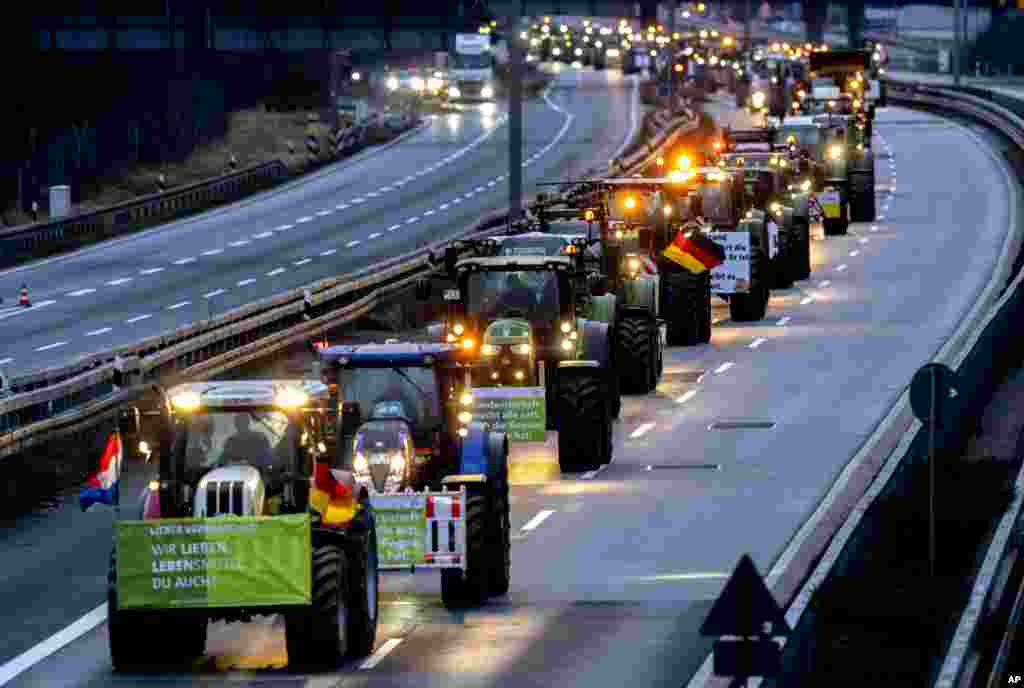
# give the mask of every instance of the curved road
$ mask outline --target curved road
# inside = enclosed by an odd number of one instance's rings
[[[55,365],[85,354],[138,340],[322,278],[361,269],[382,258],[403,253],[425,242],[438,240],[476,221],[484,212],[507,205],[508,143],[507,115],[498,108],[482,106],[433,118],[421,132],[390,148],[337,165],[306,179],[209,213],[59,257],[0,273],[0,294],[16,295],[22,283],[29,285],[33,308],[0,307],[6,342],[0,361],[11,373]],[[616,73],[562,70],[545,96],[524,104],[524,190],[531,191],[531,184],[579,173],[612,157],[632,130],[639,114],[635,82]]]
[[[300,677],[281,670],[247,674],[244,670],[285,664],[282,630],[271,622],[213,627],[207,652],[214,657],[191,671],[147,677],[111,675],[105,625],[99,624],[44,660],[27,659],[13,686],[257,684],[389,688],[528,686],[679,688],[694,674],[709,648],[696,631],[738,557],[747,551],[765,572],[908,382],[916,368],[935,353],[983,288],[1007,234],[1010,195],[1018,191],[983,142],[967,129],[928,115],[890,108],[880,113],[877,127],[879,158],[879,222],[852,226],[850,235],[813,242],[813,279],[773,295],[768,320],[751,325],[719,321],[710,345],[671,350],[663,383],[649,397],[627,398],[617,432],[615,461],[597,474],[559,476],[552,461],[532,463],[513,489],[513,584],[509,597],[467,614],[449,614],[441,607],[437,575],[385,575],[378,656],[329,675]],[[81,558],[48,551],[39,539],[68,540],[52,527],[24,535],[25,550],[5,546],[3,559],[20,563],[4,572],[5,629],[34,629],[37,642],[101,602],[109,543],[108,514],[68,518],[68,528],[81,534],[90,518],[96,535],[77,541]],[[717,421],[765,421],[771,429],[709,430]],[[25,648],[7,640],[6,657]]]

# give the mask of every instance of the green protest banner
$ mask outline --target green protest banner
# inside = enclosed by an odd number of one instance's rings
[[[426,496],[394,494],[392,495],[372,495],[371,499],[377,531],[379,568],[406,568],[423,563],[426,526]]]
[[[507,433],[509,441],[530,442],[545,441],[546,421],[545,389],[541,387],[489,387],[473,389],[473,420],[488,424],[492,429]]]
[[[123,608],[208,608],[311,604],[311,527],[308,513],[270,517],[227,517],[212,519],[164,519],[148,521],[117,521],[116,526],[118,604]]]

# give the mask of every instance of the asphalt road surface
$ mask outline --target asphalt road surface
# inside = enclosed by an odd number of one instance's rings
[[[569,688],[679,688],[695,673],[709,646],[696,632],[726,576],[744,552],[765,572],[923,362],[936,352],[985,285],[1007,232],[1011,184],[979,138],[962,127],[926,114],[887,108],[876,123],[880,217],[876,223],[852,225],[850,235],[813,241],[813,278],[772,296],[768,319],[754,324],[732,324],[720,306],[711,344],[671,350],[664,379],[654,394],[626,399],[617,430],[615,460],[600,472],[560,477],[551,454],[518,471],[513,493],[513,580],[510,594],[478,611],[452,615],[441,607],[437,574],[384,576],[378,655],[330,674],[307,677],[287,672],[282,628],[274,622],[212,626],[206,660],[172,674],[114,676],[110,669],[102,607],[68,634],[75,640],[46,657],[24,656],[12,686],[256,685],[391,688],[562,686]],[[5,536],[0,606],[5,614],[2,663],[103,603],[110,515],[57,512],[46,526],[26,524]],[[763,421],[775,424],[769,429],[711,430],[716,421]]]
[[[299,182],[196,217],[60,257],[0,273],[0,294],[6,297],[0,312],[5,341],[0,361],[10,374],[55,365],[85,354],[132,342],[319,279],[364,268],[381,259],[445,237],[475,222],[483,213],[508,204],[508,119],[500,106],[469,106],[464,112],[437,116],[419,133],[383,151],[337,165]],[[616,72],[595,72],[561,68],[547,94],[524,104],[524,191],[536,191],[535,182],[564,178],[611,159],[635,127],[640,114],[635,81]],[[21,284],[28,285],[33,307],[25,310],[15,305]]]

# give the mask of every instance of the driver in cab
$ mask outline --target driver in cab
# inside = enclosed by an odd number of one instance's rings
[[[227,439],[223,446],[222,457],[225,462],[243,462],[258,466],[269,467],[272,463],[273,451],[269,441],[264,434],[252,429],[250,417],[248,413],[239,413],[235,415],[234,422],[236,433]]]
[[[521,311],[525,316],[533,311],[537,303],[534,290],[529,287],[519,273],[511,273],[508,277],[505,288],[498,299],[498,312],[505,312],[515,310]]]

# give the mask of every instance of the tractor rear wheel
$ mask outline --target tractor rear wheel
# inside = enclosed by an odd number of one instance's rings
[[[353,626],[349,589],[350,581],[345,553],[340,546],[331,544],[315,547],[312,554],[312,605],[285,612],[286,642],[289,667],[316,668],[333,668],[349,653],[349,644],[348,630]]]
[[[750,289],[747,293],[731,295],[729,301],[731,319],[735,322],[749,322],[762,320],[765,316],[770,295],[767,279],[768,258],[763,246],[752,237],[751,246]]]
[[[616,360],[620,375],[620,383],[623,392],[630,393],[645,394],[656,387],[656,359],[657,333],[655,325],[647,315],[619,315],[616,340]]]
[[[808,279],[811,274],[810,223],[807,217],[795,217],[793,227],[793,249],[794,279],[798,281]]]
[[[346,632],[348,639],[348,656],[354,658],[362,658],[372,653],[375,643],[378,612],[379,586],[378,554],[375,521],[371,514],[366,510],[362,512],[368,523],[368,531],[350,550],[352,565],[349,578],[350,610]]]
[[[467,569],[455,568],[446,568],[441,570],[441,584],[442,600],[446,608],[450,610],[462,609],[481,604],[486,600],[489,591],[490,575],[488,564],[491,552],[487,542],[494,531],[494,519],[490,511],[487,497],[478,486],[473,486],[467,491],[466,504],[466,557]]]
[[[568,473],[592,470],[609,461],[611,457],[612,420],[609,416],[609,405],[606,398],[607,387],[602,380],[603,374],[598,368],[584,370],[564,370],[560,378],[558,403],[561,423],[558,434],[559,462],[561,470]]]
[[[869,173],[859,173],[851,176],[850,215],[851,222],[873,222],[876,218],[875,178],[873,171]]]
[[[697,274],[686,272],[665,272],[661,273],[662,293],[662,311],[668,323],[668,345],[673,346],[688,346],[710,342],[711,305],[710,270]]]

